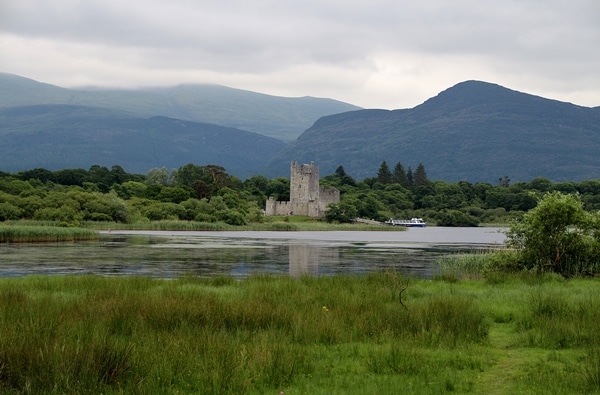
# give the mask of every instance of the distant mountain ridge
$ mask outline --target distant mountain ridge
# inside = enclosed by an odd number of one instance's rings
[[[499,85],[478,81],[466,81],[448,89],[412,109],[394,110],[359,110],[323,117],[297,139],[272,159],[268,166],[268,174],[272,176],[284,174],[289,158],[307,162],[312,160],[319,164],[322,174],[331,174],[341,164],[347,173],[359,179],[375,176],[381,162],[385,159],[391,168],[398,162],[413,168],[422,162],[431,179],[479,181],[493,182],[506,175],[515,180],[529,180],[541,176],[557,181],[591,179],[600,178],[600,107],[588,108],[531,95],[508,89]]]
[[[119,165],[129,172],[145,174],[149,169],[157,167],[177,168],[188,163],[203,165],[213,164],[225,167],[228,173],[243,178],[262,173],[264,169],[265,157],[271,157],[286,145],[282,141],[247,131],[215,125],[186,121],[160,116],[145,118],[134,117],[124,112],[105,108],[65,105],[37,105],[0,109],[0,171],[14,172],[36,168],[55,170],[70,168],[88,168],[95,164],[108,167]]]
[[[536,177],[546,177],[556,182],[600,179],[600,107],[588,108],[515,91],[496,84],[478,81],[465,81],[447,89],[414,108],[395,110],[362,110],[350,105],[351,111],[341,111],[313,119],[296,140],[287,145],[283,140],[248,131],[254,125],[302,124],[323,105],[342,102],[308,98],[284,99],[216,86],[183,86],[142,91],[98,91],[65,89],[0,72],[0,171],[16,171],[40,167],[54,169],[119,164],[127,171],[144,173],[152,167],[178,167],[187,163],[222,165],[231,174],[242,178],[261,173],[267,177],[288,176],[290,161],[315,162],[322,176],[333,173],[341,164],[347,173],[358,180],[375,176],[383,159],[391,169],[399,162],[414,169],[422,162],[431,180],[495,182],[506,175],[513,181],[529,181]],[[189,121],[198,111],[213,115],[229,124],[240,124],[243,130],[211,123]],[[168,109],[176,109],[181,116],[165,115]]]
[[[217,85],[183,85],[167,88],[155,88],[120,90],[88,89],[66,89],[12,74],[0,73],[0,108],[45,104],[64,104],[115,109],[127,112],[138,117],[164,116],[204,123],[210,123],[249,131],[261,134],[288,142],[293,140],[319,118],[326,115],[358,109],[359,107],[332,99],[307,97],[291,98],[274,96]]]

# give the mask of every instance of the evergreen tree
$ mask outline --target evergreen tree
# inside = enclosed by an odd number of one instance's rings
[[[508,176],[504,176],[500,178],[499,177],[498,183],[501,187],[505,187],[505,188],[509,187],[510,183],[510,179]]]
[[[406,177],[407,175],[407,186],[410,187],[414,186],[414,178],[413,171],[411,166],[409,166],[407,170]]]
[[[335,175],[340,178],[344,178],[342,177],[346,176],[346,173],[343,167],[343,166],[340,165],[335,171]]]
[[[427,175],[423,164],[419,163],[414,173],[414,185],[416,186],[420,186],[427,185],[428,181],[427,179]]]
[[[393,177],[394,182],[399,184],[404,187],[408,187],[408,181],[406,171],[403,166],[399,161],[394,168]]]
[[[378,171],[377,176],[377,181],[385,185],[389,184],[392,182],[393,176],[386,162],[387,161],[383,161]]]

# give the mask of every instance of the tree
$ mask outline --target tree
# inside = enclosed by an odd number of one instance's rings
[[[381,164],[377,174],[377,181],[385,185],[389,184],[392,182],[393,176],[385,160]]]
[[[438,226],[459,227],[473,227],[478,226],[478,220],[473,216],[458,210],[452,210],[444,210],[437,212],[434,216],[436,220]]]
[[[156,200],[163,202],[180,203],[190,198],[190,191],[184,188],[180,187],[170,187],[166,186],[162,187],[160,193],[156,196]]]
[[[176,185],[180,186],[184,186],[191,187],[194,182],[199,180],[203,181],[209,185],[211,181],[205,172],[203,167],[196,165],[192,163],[189,163],[177,169]]]
[[[428,182],[427,175],[423,164],[419,163],[414,173],[414,186],[423,186],[427,184]]]
[[[209,200],[212,194],[212,190],[210,186],[205,181],[201,180],[196,180],[191,184],[192,189],[196,192],[196,196],[199,200],[205,198]]]
[[[498,182],[499,186],[506,188],[509,187],[510,183],[510,179],[508,176],[504,176],[500,178],[499,178]]]
[[[107,167],[96,165],[92,165],[89,170],[85,181],[87,181],[95,184],[100,191],[104,193],[108,192],[110,188],[114,182],[113,176]]]
[[[525,269],[534,269],[540,272],[551,271],[567,275],[578,274],[591,271],[597,260],[597,256],[600,251],[600,225],[599,214],[592,214],[584,211],[582,202],[578,195],[564,195],[558,192],[552,192],[545,195],[535,208],[524,215],[521,221],[513,224],[507,233],[507,246],[514,248],[520,253],[520,266]]]
[[[277,201],[289,201],[290,197],[290,180],[282,177],[280,177],[273,180],[270,180],[267,186],[266,195],[273,198]]]
[[[399,161],[394,168],[393,177],[394,182],[398,183],[402,186],[404,187],[408,187],[408,180],[407,178],[406,171],[403,166]]]
[[[13,220],[21,219],[20,218],[22,214],[22,210],[18,207],[8,202],[0,202],[0,221]]]
[[[165,186],[170,184],[169,171],[164,167],[160,168],[153,168],[149,170],[146,176],[146,184],[150,185],[155,184],[161,185]]]
[[[44,183],[48,181],[52,181],[54,176],[51,171],[43,168],[36,168],[31,170],[19,172],[17,175],[20,180],[26,181],[32,179],[36,179]]]
[[[84,181],[86,181],[88,174],[84,169],[65,169],[54,172],[54,181],[59,184],[64,185],[75,185],[82,186]]]
[[[348,201],[342,201],[344,202],[330,204],[325,214],[325,218],[327,222],[332,223],[349,223],[353,221],[357,216],[357,211],[355,207]]]
[[[410,187],[414,186],[414,176],[413,171],[411,166],[409,166],[407,170],[407,186]]]
[[[113,181],[113,183],[120,184],[131,180],[131,176],[127,173],[125,171],[121,166],[117,165],[113,165],[110,171]]]

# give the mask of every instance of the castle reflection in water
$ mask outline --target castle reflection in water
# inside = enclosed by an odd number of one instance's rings
[[[297,277],[308,274],[317,276],[319,273],[319,263],[322,261],[326,262],[328,266],[335,265],[339,262],[339,248],[320,248],[307,244],[289,244],[289,275],[293,277]]]

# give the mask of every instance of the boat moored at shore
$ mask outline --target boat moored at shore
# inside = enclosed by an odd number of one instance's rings
[[[389,220],[385,222],[385,224],[393,226],[415,227],[426,227],[426,222],[421,218],[413,218],[409,220],[407,220],[389,219]]]

